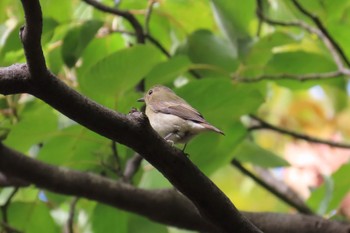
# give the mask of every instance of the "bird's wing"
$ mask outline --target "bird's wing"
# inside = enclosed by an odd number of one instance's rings
[[[195,109],[188,104],[188,103],[181,99],[180,104],[178,99],[176,104],[175,102],[170,101],[164,101],[155,105],[152,106],[152,110],[156,112],[159,112],[167,114],[171,114],[179,117],[183,119],[192,121],[200,124],[209,130],[219,133],[224,135],[224,133],[220,130],[212,125],[206,121],[202,115]]]
[[[154,111],[156,112],[160,112],[162,113],[175,115],[186,120],[189,120],[200,123],[206,123],[206,122],[202,115],[195,109],[189,105],[185,102],[180,104],[172,102],[162,102],[162,103],[155,105],[157,106],[152,106]]]

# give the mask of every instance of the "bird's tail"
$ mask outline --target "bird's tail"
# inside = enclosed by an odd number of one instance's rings
[[[200,124],[205,127],[207,129],[223,135],[225,135],[224,132],[223,132],[209,123],[207,122],[202,123]]]

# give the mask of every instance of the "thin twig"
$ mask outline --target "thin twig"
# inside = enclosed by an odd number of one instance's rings
[[[117,143],[114,141],[112,141],[112,146],[111,144],[112,152],[113,156],[117,165],[116,170],[115,168],[116,172],[116,173],[118,176],[122,176],[121,162],[117,149]]]
[[[342,69],[344,70],[340,70],[323,73],[319,73],[299,74],[301,75],[295,74],[286,73],[276,74],[264,74],[254,77],[240,77],[239,75],[235,74],[234,74],[232,79],[235,81],[248,83],[255,82],[259,82],[265,80],[288,80],[305,81],[318,80],[322,80],[334,78],[339,77],[342,75],[349,76],[350,74],[350,69]]]
[[[137,42],[142,44],[145,43],[145,39],[142,25],[140,23],[133,14],[128,11],[118,10],[120,9],[110,7],[103,4],[94,0],[81,0],[99,10],[104,12],[109,13],[120,16],[124,18],[131,24],[135,31]]]
[[[152,15],[153,7],[156,2],[156,0],[150,0],[148,6],[145,16],[145,22],[144,31],[145,35],[151,34],[150,33],[149,27],[150,23],[151,15]]]
[[[19,189],[19,187],[15,187],[14,189],[9,196],[6,201],[0,208],[1,208],[2,218],[1,225],[5,230],[5,232],[10,233],[20,233],[22,232],[18,230],[11,226],[9,223],[7,212],[7,211],[12,199],[18,191]]]
[[[344,52],[337,43],[332,37],[319,19],[319,18],[313,15],[307,11],[295,0],[293,0],[294,5],[304,14],[313,20],[317,27],[317,28],[313,27],[305,22],[304,21],[300,21],[284,22],[268,18],[263,12],[263,5],[262,0],[257,0],[257,14],[258,18],[267,23],[271,25],[282,26],[289,26],[302,28],[310,33],[316,34],[321,40],[329,51],[332,56],[334,61],[337,66],[338,70],[342,71],[345,69],[342,60],[349,66],[349,62]]]
[[[307,10],[296,0],[292,0],[297,9],[312,20],[322,33],[329,41],[337,52],[341,57],[343,61],[347,64],[348,68],[350,66],[350,62],[343,50],[340,46],[330,34],[321,21],[318,17]]]
[[[142,156],[141,156],[137,153],[135,153],[133,157],[128,160],[125,167],[123,177],[123,181],[127,183],[131,183],[133,177],[139,169],[142,161],[143,160]]]
[[[260,118],[253,115],[250,115],[251,118],[258,122],[258,125],[254,126],[248,128],[249,131],[260,130],[265,130],[263,129],[279,132],[279,133],[291,136],[295,138],[315,143],[324,144],[333,147],[348,149],[350,149],[350,144],[339,143],[326,140],[320,139],[307,135],[299,133],[285,129],[272,125],[269,123],[265,121]]]
[[[16,186],[9,196],[6,201],[1,207],[2,214],[2,218],[3,222],[8,224],[8,220],[7,211],[9,205],[12,199],[18,191],[20,189],[17,187]]]
[[[280,183],[276,184],[277,182],[276,181],[272,182],[270,181],[264,180],[260,177],[257,176],[244,167],[237,159],[233,159],[231,162],[232,165],[237,168],[240,172],[249,177],[269,192],[276,196],[278,198],[297,210],[301,213],[313,215],[314,214],[312,210],[308,207],[305,204],[291,189],[287,188],[285,188],[285,185]]]
[[[76,207],[76,205],[79,199],[79,197],[74,197],[71,202],[70,205],[69,214],[68,218],[67,223],[66,233],[74,233],[74,219]]]

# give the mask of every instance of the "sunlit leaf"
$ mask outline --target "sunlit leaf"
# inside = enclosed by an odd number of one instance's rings
[[[237,159],[241,162],[245,163],[249,163],[263,167],[267,168],[276,167],[289,166],[289,163],[287,161],[273,153],[273,152],[266,150],[262,148],[256,144],[247,140],[245,140],[235,149],[234,156]]]
[[[109,206],[101,204],[98,203],[95,207],[94,212],[93,210],[91,222],[92,224],[92,228],[95,233],[101,233],[110,232],[112,228],[113,230],[114,231],[120,233],[126,233],[128,232],[128,228],[127,224],[128,220],[128,214],[115,208],[113,208]]]
[[[86,94],[103,104],[112,107],[118,99],[123,97],[122,94],[126,91],[134,87],[153,67],[153,66],[161,61],[161,57],[160,52],[153,47],[149,46],[142,46],[140,45],[118,51],[102,59],[92,66],[86,74],[78,79],[81,86],[81,90]]]
[[[350,164],[344,165],[330,177],[326,178],[325,183],[318,188],[314,191],[313,191],[311,196],[307,202],[317,213],[322,215],[328,213],[333,210],[339,207],[340,203],[345,196],[350,190],[350,180],[344,178],[348,176],[350,169]]]
[[[9,206],[8,217],[9,221],[12,227],[27,233],[48,232],[56,233],[60,232],[59,228],[55,223],[50,214],[50,209],[44,203],[40,202],[25,203],[23,202],[14,202]]]
[[[28,104],[18,123],[12,127],[11,131],[8,136],[4,142],[7,145],[12,147],[19,151],[27,153],[31,146],[42,142],[48,140],[53,134],[57,129],[57,116],[54,112],[51,107],[41,102],[36,102],[31,105]]]
[[[62,50],[62,54],[63,60],[68,67],[73,67],[77,61],[80,57],[83,51],[90,42],[94,37],[98,29],[102,26],[102,22],[98,21],[92,21],[88,21],[79,26],[73,28],[69,30],[63,41]]]

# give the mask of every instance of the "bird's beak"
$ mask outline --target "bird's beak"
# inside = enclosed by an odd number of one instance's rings
[[[137,102],[145,102],[145,100],[143,96],[142,98],[138,99]]]

